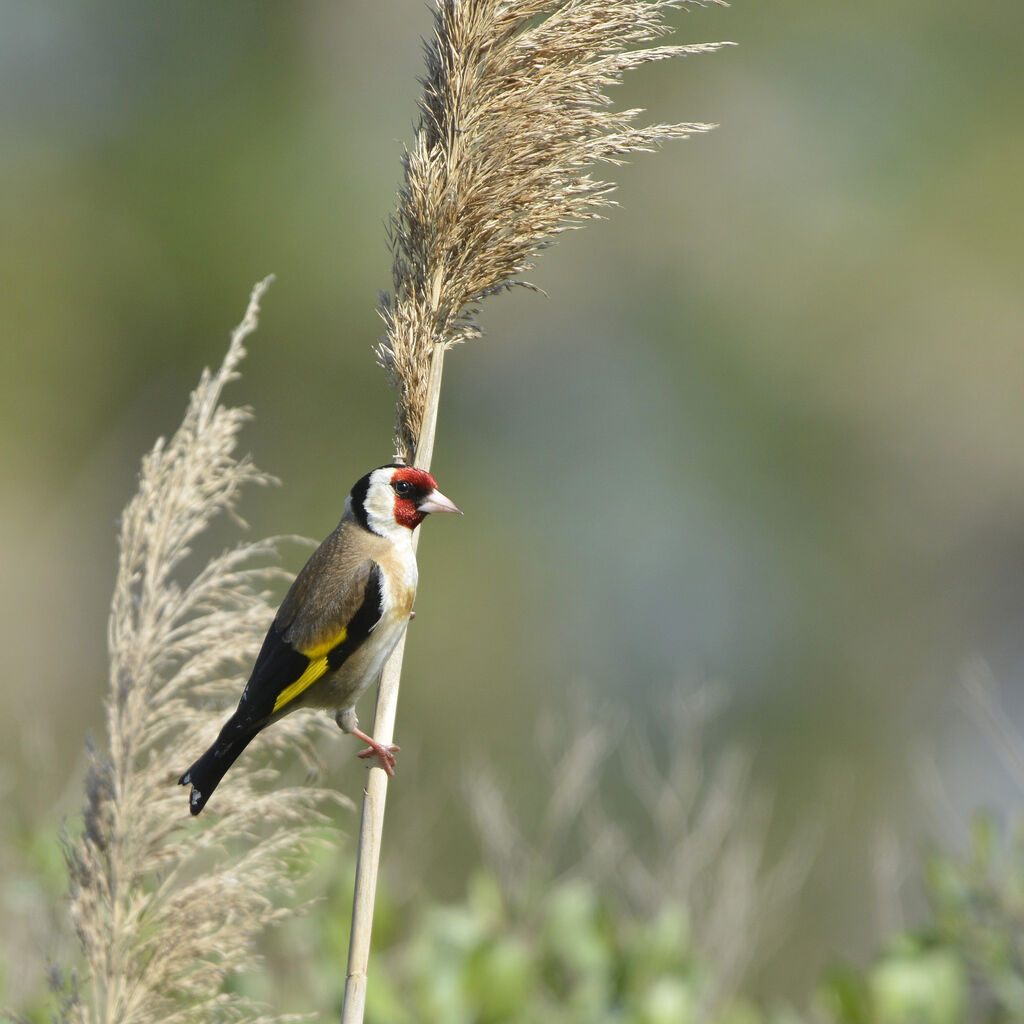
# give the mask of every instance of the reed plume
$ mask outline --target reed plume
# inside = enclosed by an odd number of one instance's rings
[[[381,300],[386,336],[378,348],[378,359],[399,393],[395,448],[406,458],[414,457],[424,419],[433,345],[448,347],[478,335],[478,304],[487,296],[517,283],[532,268],[535,256],[561,232],[581,226],[611,204],[613,184],[591,177],[587,170],[595,163],[618,164],[633,154],[715,127],[705,123],[634,125],[642,110],[613,111],[607,92],[628,71],[653,61],[712,52],[728,43],[645,46],[670,31],[664,20],[668,10],[723,2],[718,0],[437,0],[433,37],[427,44],[419,122],[411,148],[404,154],[404,180],[390,225],[394,291]]]
[[[728,43],[648,46],[671,31],[664,20],[670,10],[723,2],[711,0],[436,0],[433,35],[426,45],[426,69],[414,142],[403,158],[404,178],[388,234],[393,256],[393,292],[382,297],[380,311],[387,330],[376,354],[398,394],[395,439],[396,456],[428,470],[432,456],[444,353],[451,346],[480,335],[476,317],[483,298],[522,282],[539,252],[561,232],[581,226],[612,204],[610,183],[589,176],[595,163],[615,164],[666,141],[709,130],[714,125],[689,122],[636,127],[641,110],[613,111],[607,92],[628,71],[654,61],[711,52]],[[342,1023],[357,1024],[363,1020],[373,911],[387,783],[384,771],[371,768],[364,800]],[[386,666],[380,683],[373,735],[380,744],[392,742],[405,641],[401,641]]]
[[[85,1024],[150,1024],[154,1022],[269,1020],[245,994],[221,992],[224,979],[254,965],[253,938],[288,912],[279,897],[292,902],[304,858],[326,818],[319,807],[326,794],[313,788],[283,786],[280,758],[297,750],[310,767],[317,762],[311,738],[328,720],[294,715],[267,732],[259,761],[242,760],[232,772],[216,816],[199,823],[189,816],[183,791],[175,784],[182,767],[214,738],[226,707],[234,703],[273,611],[267,586],[283,573],[265,567],[277,551],[273,539],[239,544],[191,572],[191,546],[218,515],[233,515],[242,488],[272,480],[234,450],[248,411],[221,405],[222,392],[245,355],[243,341],[256,329],[259,303],[269,279],[256,286],[219,371],[205,371],[189,402],[183,422],[169,441],[159,440],[143,460],[137,492],[125,509],[120,528],[120,554],[109,624],[110,678],[105,713],[110,750],[89,747],[82,834],[64,840],[71,881],[70,910],[88,973],[62,1002],[61,1017]]]

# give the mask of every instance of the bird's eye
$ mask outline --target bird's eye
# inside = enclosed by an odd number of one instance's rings
[[[400,480],[393,483],[393,488],[398,496],[403,498],[407,498],[413,493],[413,486],[408,480]]]

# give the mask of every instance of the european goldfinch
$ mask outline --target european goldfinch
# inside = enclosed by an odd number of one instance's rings
[[[375,681],[406,628],[412,614],[418,574],[412,542],[413,530],[432,512],[461,513],[457,506],[438,491],[435,479],[425,470],[392,464],[372,470],[353,486],[338,526],[318,547],[292,584],[271,625],[237,708],[211,747],[178,779],[181,785],[191,785],[190,810],[194,816],[201,811],[221,779],[252,739],[267,725],[301,707],[332,709],[339,727],[369,745],[359,757],[377,757],[388,775],[394,774],[395,746],[383,746],[359,729],[354,706],[360,696]]]

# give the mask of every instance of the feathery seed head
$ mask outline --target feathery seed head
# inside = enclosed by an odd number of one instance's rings
[[[390,226],[394,293],[382,297],[380,311],[387,330],[376,355],[399,394],[396,433],[396,451],[412,460],[422,423],[433,346],[447,347],[480,335],[475,316],[484,297],[521,283],[537,255],[557,234],[598,216],[614,185],[590,177],[586,170],[595,163],[621,163],[633,153],[650,150],[663,141],[711,129],[711,124],[685,123],[634,127],[639,110],[612,111],[607,91],[628,71],[645,63],[716,50],[727,43],[643,47],[670,31],[663,20],[670,9],[704,4],[700,0],[437,0],[433,38],[427,43],[420,119],[412,145],[404,158],[405,179]]]
[[[284,720],[265,735],[260,769],[240,762],[228,780],[220,818],[197,824],[184,814],[175,778],[185,744],[198,751],[215,737],[225,707],[237,698],[241,671],[251,663],[272,612],[266,585],[276,572],[261,568],[276,551],[273,540],[242,544],[215,557],[189,579],[184,563],[192,542],[219,512],[231,512],[244,485],[271,480],[233,450],[248,413],[221,405],[223,386],[234,377],[269,279],[254,289],[246,316],[233,335],[225,361],[216,373],[204,372],[178,431],[167,441],[160,440],[143,460],[138,491],[125,510],[120,527],[120,556],[109,624],[110,688],[106,706],[109,753],[89,746],[83,830],[63,843],[70,876],[70,913],[89,972],[85,990],[65,989],[59,1019],[90,1024],[148,1024],[191,1021],[266,1020],[247,996],[221,993],[223,979],[254,964],[253,937],[284,913],[274,897],[293,893],[297,880],[293,863],[316,842],[312,829],[327,821],[319,806],[330,794],[307,787],[265,787],[280,776],[273,759],[295,750],[311,765],[317,762],[311,739],[318,730],[331,730],[329,720],[300,715]],[[243,852],[225,841],[240,835],[250,840]]]

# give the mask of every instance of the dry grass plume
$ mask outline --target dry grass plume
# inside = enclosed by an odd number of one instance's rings
[[[647,46],[670,31],[664,16],[673,9],[706,4],[703,0],[437,0],[433,35],[426,46],[426,70],[415,138],[404,158],[405,179],[390,226],[394,289],[380,304],[387,332],[377,356],[399,394],[395,447],[406,459],[413,459],[423,420],[433,345],[450,346],[478,335],[477,306],[484,297],[517,283],[539,253],[557,234],[595,217],[609,204],[613,184],[591,177],[587,170],[596,163],[619,164],[631,155],[715,126],[701,122],[635,126],[640,110],[614,111],[607,93],[630,70],[650,62],[711,52],[729,43]]]
[[[238,763],[225,784],[225,798],[207,821],[192,820],[176,776],[214,737],[226,707],[234,703],[273,611],[266,584],[280,573],[263,567],[275,553],[274,541],[242,543],[192,570],[191,545],[217,515],[233,514],[241,489],[270,479],[234,450],[248,411],[221,405],[222,392],[244,355],[243,341],[256,328],[259,301],[269,281],[257,285],[219,371],[203,373],[178,430],[169,441],[159,440],[143,460],[137,492],[124,511],[120,529],[120,554],[109,624],[110,676],[106,713],[109,750],[89,747],[83,829],[64,843],[71,882],[70,911],[87,972],[68,989],[61,1016],[84,1024],[150,1024],[156,1022],[267,1020],[245,995],[222,993],[224,978],[254,966],[253,937],[286,912],[281,896],[293,898],[303,853],[315,840],[314,828],[326,821],[318,806],[326,794],[313,788],[283,786],[278,764],[283,753],[298,751],[313,765],[312,732],[322,724],[310,715],[287,719],[261,738],[262,757]]]

